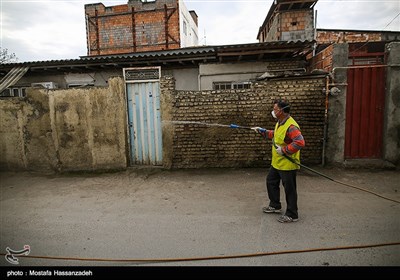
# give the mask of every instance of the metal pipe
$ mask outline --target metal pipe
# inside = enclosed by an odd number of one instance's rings
[[[335,70],[338,69],[347,69],[364,68],[370,68],[383,67],[394,66],[398,66],[396,65],[362,65],[360,66],[342,66],[334,67],[332,70],[332,74],[334,74]]]
[[[306,69],[304,68],[294,68],[290,69],[275,69],[263,71],[250,71],[232,72],[217,73],[207,74],[200,74],[200,76],[216,76],[225,75],[244,74],[259,74],[267,72],[276,72],[295,71],[301,71],[306,72]]]
[[[400,64],[389,64],[385,65],[381,64],[383,65],[369,65],[351,66],[342,66],[334,67],[332,70],[332,74],[334,74],[335,70],[338,69],[349,69],[364,68],[368,68],[385,67],[400,67]]]
[[[325,166],[325,162],[326,144],[327,133],[328,117],[328,113],[329,95],[329,75],[327,75],[326,78],[326,83],[325,100],[325,104],[324,123],[323,139],[322,154],[322,165],[323,167]]]
[[[86,54],[91,55],[90,41],[90,37],[89,30],[90,30],[89,23],[88,14],[85,14],[86,25],[86,29],[87,43],[88,53]]]
[[[313,38],[315,42],[313,45],[313,58],[316,54],[317,42],[317,10],[315,10],[314,27],[314,34]]]

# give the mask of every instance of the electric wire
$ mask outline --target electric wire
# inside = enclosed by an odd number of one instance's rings
[[[77,261],[100,262],[115,262],[138,263],[155,263],[178,262],[201,261],[211,260],[232,259],[245,258],[260,257],[274,255],[304,253],[326,251],[342,250],[357,249],[362,249],[379,247],[390,246],[396,246],[400,245],[400,242],[390,242],[388,243],[383,243],[362,245],[342,246],[332,247],[292,250],[254,253],[220,256],[191,257],[185,258],[174,258],[142,259],[124,259],[102,258],[92,258],[70,257],[43,256],[25,255],[17,256],[19,257],[37,259],[64,260],[67,261]],[[5,253],[1,253],[0,255],[5,256]]]

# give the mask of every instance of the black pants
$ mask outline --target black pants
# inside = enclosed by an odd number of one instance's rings
[[[282,208],[280,200],[280,181],[282,181],[285,193],[286,198],[287,208],[285,214],[286,215],[292,218],[298,218],[297,197],[297,191],[296,178],[297,170],[293,170],[287,171],[278,170],[271,166],[268,174],[266,180],[267,190],[270,201],[269,206],[273,207],[277,209],[281,209]]]

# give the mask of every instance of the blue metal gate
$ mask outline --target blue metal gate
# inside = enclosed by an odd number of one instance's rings
[[[131,164],[154,165],[162,165],[162,132],[161,127],[159,78],[160,76],[160,67],[149,67],[147,68],[132,68],[124,69],[124,75],[126,83],[128,108],[128,115],[130,139],[130,150]]]

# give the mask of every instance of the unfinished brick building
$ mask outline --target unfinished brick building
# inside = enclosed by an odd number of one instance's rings
[[[313,9],[317,1],[315,0],[289,1],[291,0],[278,0],[273,2],[269,11],[258,33],[257,38],[259,42],[282,41],[311,40],[310,41],[314,39],[314,11]]]
[[[349,43],[349,65],[359,65],[382,64],[384,61],[384,47],[386,43],[393,41],[400,40],[400,32],[367,30],[316,29],[315,25],[314,8],[318,0],[275,0],[272,5],[258,33],[257,38],[260,42],[287,41],[305,41],[303,40],[315,41],[314,52],[307,55],[310,62],[309,70],[318,69],[322,69],[328,71],[332,71],[332,54],[333,44],[345,43]]]
[[[106,7],[102,3],[88,4],[85,5],[87,48],[88,56],[116,54],[173,49],[198,45],[198,35],[197,16],[194,11],[188,11],[182,0],[129,0],[127,4]]]
[[[269,11],[263,23],[259,29],[257,37],[259,42],[284,41],[315,40],[317,44],[326,46],[333,43],[354,43],[377,42],[388,42],[400,39],[400,32],[384,31],[327,29],[315,28],[314,8],[318,0],[275,0],[271,6]],[[355,45],[353,46],[358,50],[359,46]]]

